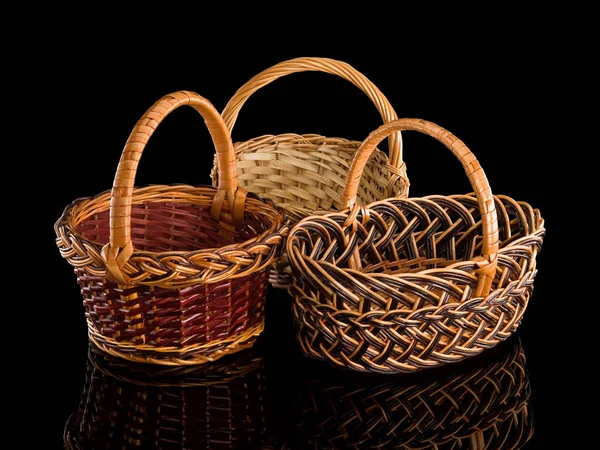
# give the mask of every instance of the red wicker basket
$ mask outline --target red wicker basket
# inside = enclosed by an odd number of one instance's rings
[[[164,449],[259,449],[273,440],[269,394],[266,383],[263,356],[253,348],[204,365],[168,367],[135,363],[111,356],[91,345],[89,349],[84,388],[80,403],[65,425],[63,439],[67,449],[87,450],[157,448]]]
[[[537,272],[536,262],[545,234],[544,222],[538,210],[525,203],[503,196],[494,197],[486,177],[476,158],[462,141],[438,125],[419,119],[400,119],[381,126],[363,142],[353,161],[344,195],[346,210],[321,216],[307,217],[292,228],[286,243],[294,280],[290,292],[294,298],[294,313],[298,328],[298,337],[306,355],[360,371],[387,373],[409,372],[459,361],[492,347],[510,336],[518,327],[528,304]],[[356,204],[357,188],[365,163],[380,141],[394,131],[419,131],[444,143],[462,163],[475,193],[467,195],[431,196],[420,198],[390,198],[363,206]]]
[[[234,153],[230,136],[218,112],[208,101],[194,92],[180,91],[165,96],[156,102],[136,124],[125,145],[117,170],[112,190],[91,198],[78,199],[67,207],[55,225],[56,242],[62,256],[74,267],[83,298],[90,339],[103,350],[130,360],[172,365],[204,363],[251,346],[264,327],[264,302],[270,267],[281,247],[288,228],[284,212],[271,201],[262,199],[238,187]],[[143,149],[156,128],[170,112],[187,104],[203,116],[213,139],[220,167],[220,186],[156,185],[140,188],[134,187],[135,175]]]

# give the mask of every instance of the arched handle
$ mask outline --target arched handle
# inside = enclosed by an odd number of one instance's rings
[[[343,203],[346,207],[351,207],[356,204],[357,193],[363,170],[369,158],[376,147],[385,137],[395,132],[412,130],[421,132],[434,138],[445,145],[460,161],[468,177],[477,199],[481,214],[483,239],[482,246],[482,257],[476,258],[479,265],[480,282],[476,294],[485,296],[489,292],[495,271],[499,246],[499,238],[497,214],[491,188],[484,172],[475,156],[462,141],[445,129],[433,123],[421,119],[405,118],[390,122],[381,126],[366,138],[355,155],[349,171],[347,184],[344,192]]]
[[[309,57],[301,57],[278,63],[255,76],[238,89],[222,112],[223,119],[231,133],[240,110],[250,96],[256,91],[283,76],[290,74],[308,71],[318,71],[336,75],[351,82],[365,93],[375,105],[385,123],[399,118],[386,97],[370,80],[347,63],[329,58]],[[398,175],[405,177],[406,174],[402,172],[403,166],[401,133],[397,132],[389,136],[389,165],[398,169]]]
[[[219,185],[211,207],[211,216],[216,219],[219,217],[223,201],[227,200],[235,220],[243,219],[246,191],[238,187],[235,155],[230,135],[219,113],[209,101],[195,92],[187,91],[178,91],[164,96],[148,109],[132,130],[123,150],[114,179],[110,201],[110,239],[103,249],[103,256],[109,272],[120,282],[126,283],[129,279],[121,270],[133,252],[131,237],[131,219],[132,197],[138,164],[145,146],[159,124],[174,110],[185,105],[189,105],[202,115],[213,140],[219,164]]]

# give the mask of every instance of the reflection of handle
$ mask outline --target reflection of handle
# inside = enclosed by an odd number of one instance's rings
[[[210,102],[196,93],[188,91],[179,91],[164,96],[153,105],[136,124],[129,137],[123,150],[112,188],[110,204],[110,240],[103,250],[103,255],[108,269],[113,276],[119,280],[123,279],[121,269],[127,262],[133,251],[131,239],[131,215],[132,197],[138,163],[145,146],[158,125],[173,111],[183,105],[190,105],[203,116],[212,138],[219,163],[219,180],[218,191],[214,198],[211,210],[212,218],[218,218],[224,200],[227,199],[234,216],[238,220],[243,218],[245,191],[238,189],[235,156],[230,136],[224,123],[218,112]]]
[[[254,92],[283,76],[290,74],[308,71],[319,71],[339,76],[351,82],[365,93],[375,105],[385,123],[397,119],[397,115],[388,100],[374,84],[361,73],[345,62],[327,58],[303,57],[281,62],[256,75],[241,87],[234,95],[228,103],[222,113],[223,119],[231,133],[240,110],[247,100]],[[389,165],[398,168],[402,163],[402,145],[401,132],[396,132],[389,137]]]
[[[349,208],[355,204],[360,180],[364,168],[369,158],[376,147],[386,136],[398,131],[413,130],[429,135],[444,144],[461,162],[477,197],[482,219],[483,242],[482,243],[483,257],[478,259],[480,279],[475,296],[487,295],[491,288],[491,283],[495,274],[496,263],[499,246],[499,239],[497,215],[491,189],[486,176],[475,156],[462,141],[445,129],[433,123],[420,119],[400,119],[383,125],[369,135],[361,145],[354,158],[348,175],[348,179],[342,203]]]

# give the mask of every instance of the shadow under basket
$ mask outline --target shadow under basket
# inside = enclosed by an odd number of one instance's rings
[[[93,199],[80,199],[69,206],[57,224],[58,245],[63,256],[73,263],[82,294],[91,341],[109,353],[135,361],[184,364],[204,362],[251,346],[264,327],[264,302],[270,267],[265,262],[275,257],[276,248],[265,245],[260,239],[279,219],[273,207],[250,194],[246,200],[246,212],[244,221],[234,221],[225,206],[218,221],[209,216],[214,187],[173,186],[152,186],[134,190],[131,217],[132,240],[135,251],[130,259],[132,285],[122,285],[109,278],[101,255],[102,249],[109,240],[109,191]],[[253,246],[266,254],[241,269],[231,262],[237,258],[244,259],[238,243],[247,243],[246,251]],[[186,266],[191,279],[187,277],[179,283],[174,275]],[[207,283],[202,282],[202,277],[213,280]],[[207,272],[202,266],[211,267]],[[237,270],[233,277],[227,276]]]

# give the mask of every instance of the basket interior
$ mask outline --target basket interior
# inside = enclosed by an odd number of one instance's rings
[[[238,178],[240,185],[249,191],[270,199],[282,207],[313,211],[326,211],[342,209],[343,194],[347,181],[348,172],[355,154],[361,143],[340,138],[329,138],[317,135],[289,135],[267,136],[236,144]],[[388,168],[388,157],[383,151],[376,150],[365,167],[358,191],[358,203],[366,204],[389,197],[404,196],[406,187],[402,178],[390,186],[391,173]]]
[[[299,239],[292,241],[302,254],[312,260],[330,263],[341,269],[352,269],[367,273],[407,273],[446,267],[462,261],[470,261],[482,253],[482,236],[481,217],[476,199],[470,196],[438,196],[421,199],[396,199],[373,205],[368,209],[369,217],[365,221],[360,214],[357,220],[358,226],[344,226],[347,214],[331,214],[325,217],[314,218],[300,225],[294,233]],[[541,218],[525,203],[515,201],[505,197],[496,197],[501,251],[513,242],[540,228]],[[359,267],[355,258],[358,253],[360,260]]]
[[[132,205],[131,222],[132,241],[135,249],[139,251],[159,252],[172,251],[191,251],[218,247],[243,242],[256,237],[269,230],[273,223],[267,215],[254,212],[246,212],[244,221],[234,221],[225,207],[219,221],[210,217],[210,204],[206,203],[200,204],[176,201],[145,201]],[[110,233],[108,203],[105,209],[89,215],[76,226],[76,231],[86,239],[101,245],[108,243]]]

